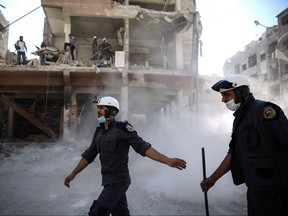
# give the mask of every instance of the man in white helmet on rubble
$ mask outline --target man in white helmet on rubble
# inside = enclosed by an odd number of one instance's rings
[[[104,38],[103,37],[102,42],[99,46],[99,50],[101,51],[101,56],[100,54],[99,60],[105,60],[109,61],[111,57],[111,47],[110,42],[109,44],[106,38]]]
[[[95,36],[93,37],[92,46],[92,55],[93,55],[91,59],[92,60],[98,60],[98,45],[97,36]]]
[[[153,160],[163,163],[181,170],[186,168],[186,162],[181,159],[168,157],[160,153],[153,148],[150,143],[144,141],[127,121],[121,122],[115,120],[115,117],[119,111],[119,103],[114,97],[104,97],[96,101],[97,105],[98,120],[100,124],[95,131],[92,142],[89,148],[82,154],[82,158],[78,164],[71,173],[65,178],[64,183],[67,187],[70,187],[70,183],[76,176],[80,172],[88,166],[96,157],[99,153],[99,158],[101,162],[102,186],[104,187],[97,200],[95,200],[90,208],[88,216],[108,216],[110,213],[113,216],[128,216],[130,215],[127,202],[126,193],[131,182],[128,166],[128,154],[130,146],[140,155],[149,157]]]
[[[284,113],[280,107],[273,103],[255,99],[250,91],[250,84],[247,78],[241,75],[234,75],[221,80],[212,86],[213,90],[221,93],[222,97],[222,102],[224,102],[228,109],[234,112],[235,118],[233,124],[233,128],[228,153],[217,169],[207,178],[200,183],[202,190],[206,192],[226,173],[230,170],[232,174],[232,178],[235,185],[246,184],[248,189],[247,192],[248,216],[262,215],[272,215],[283,216],[288,215],[288,122]]]

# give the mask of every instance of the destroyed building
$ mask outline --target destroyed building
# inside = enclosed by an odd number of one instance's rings
[[[49,41],[49,47],[39,48],[34,52],[42,58],[41,53],[45,50],[44,62],[32,61],[27,65],[23,66],[7,65],[0,67],[0,75],[1,137],[26,139],[34,135],[45,138],[58,137],[68,137],[74,135],[80,130],[86,130],[85,118],[89,118],[96,113],[91,113],[91,103],[94,96],[112,96],[119,100],[120,106],[119,120],[129,119],[134,124],[144,124],[148,121],[158,121],[165,116],[175,116],[176,109],[180,109],[193,111],[197,110],[198,90],[204,82],[198,77],[198,46],[202,28],[199,14],[196,10],[196,0],[129,0],[121,1],[99,0],[40,0],[46,17],[44,23],[43,41]],[[109,42],[112,58],[105,62],[100,59],[92,60],[92,39],[97,36],[99,46],[104,38]],[[76,37],[75,60],[71,60],[70,52],[64,50],[64,43],[69,41],[69,33]],[[50,59],[57,57],[55,61]]]
[[[5,61],[6,52],[8,48],[8,32],[9,32],[7,28],[6,28],[9,24],[9,23],[6,19],[0,9],[0,63],[4,63]]]
[[[288,110],[288,95],[287,91],[288,87],[288,7],[276,16],[278,24],[270,27],[266,27],[258,21],[255,21],[255,24],[262,28],[264,27],[266,30],[258,40],[254,40],[245,46],[244,51],[240,51],[226,61],[223,68],[224,75],[241,74],[249,77],[253,85],[254,91],[257,95],[265,100],[273,101],[281,105],[286,113]]]

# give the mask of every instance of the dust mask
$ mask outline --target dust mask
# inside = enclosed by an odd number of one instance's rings
[[[105,116],[100,116],[102,117],[97,118],[98,121],[101,125],[101,123],[105,123],[106,121],[106,120]]]
[[[237,103],[237,105],[234,101],[234,99],[232,99],[227,102],[225,104],[228,109],[232,111],[235,111],[240,107],[241,103]]]

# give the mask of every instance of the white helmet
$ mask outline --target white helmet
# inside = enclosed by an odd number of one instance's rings
[[[105,42],[108,40],[105,38],[103,38],[102,41]]]
[[[94,36],[93,39],[97,39],[97,36]]]
[[[239,87],[244,86],[249,87],[250,85],[249,81],[248,80],[245,76],[241,75],[233,75],[219,81],[215,84],[212,87],[213,90],[221,93],[229,90],[235,89]]]
[[[119,103],[115,98],[108,96],[100,98],[97,102],[97,106],[101,105],[106,106],[113,107],[117,109],[117,112],[119,112]]]

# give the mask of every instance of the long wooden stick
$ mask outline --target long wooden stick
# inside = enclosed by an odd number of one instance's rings
[[[202,160],[203,176],[203,180],[207,179],[206,178],[206,171],[205,156],[205,150],[203,146],[202,148]],[[207,216],[209,216],[209,210],[208,201],[208,197],[207,192],[204,192],[205,207],[206,215]]]

